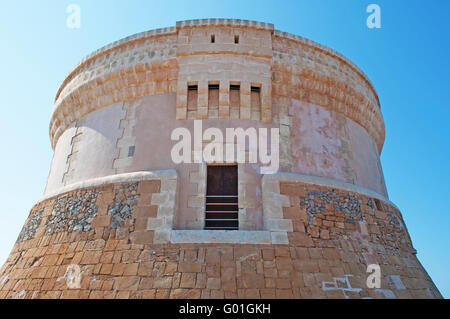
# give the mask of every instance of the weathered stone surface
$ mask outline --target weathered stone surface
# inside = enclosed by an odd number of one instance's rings
[[[132,217],[133,210],[136,205],[139,198],[136,194],[137,193],[138,183],[133,183],[129,184],[125,184],[115,188],[114,191],[115,195],[114,202],[108,206],[107,214],[111,216],[111,228],[116,229],[124,226],[126,221]]]
[[[112,44],[91,54],[70,73],[58,91],[50,125],[50,135],[55,154],[44,198],[34,206],[7,261],[0,269],[0,298],[90,298],[94,299],[131,298],[441,298],[440,294],[418,260],[400,212],[388,199],[379,157],[384,141],[384,125],[377,94],[367,77],[350,61],[335,51],[301,37],[277,31],[270,24],[239,20],[212,19],[179,22],[176,27],[141,33]],[[239,231],[204,231],[207,163],[177,165],[170,160],[170,131],[179,127],[190,128],[194,119],[204,119],[205,126],[280,129],[280,170],[277,174],[261,176],[261,163],[238,164],[238,207]],[[373,289],[366,287],[369,264],[379,264],[382,273],[381,288]],[[209,93],[209,85],[218,85],[219,90]],[[189,86],[196,87],[196,94],[187,92]],[[218,40],[210,44],[211,33]]]
[[[43,210],[41,209],[31,214],[27,222],[21,231],[18,237],[17,242],[21,242],[24,241],[29,240],[35,237],[36,231],[39,226],[40,226],[42,219]]]
[[[47,219],[45,233],[49,235],[56,233],[65,232],[82,231],[86,232],[91,230],[91,224],[98,211],[98,208],[96,204],[98,193],[93,191],[85,191],[73,196],[67,196],[59,198],[54,202],[52,214]]]
[[[98,203],[103,203],[104,211],[99,216],[111,216],[121,211],[112,209],[117,206],[135,208],[137,198],[148,196],[139,192],[139,182],[104,185],[101,190],[86,189],[77,193],[66,194],[40,203],[38,210],[34,209],[9,259],[0,270],[0,297],[5,298],[155,298],[209,298],[213,297],[260,298],[384,298],[439,298],[440,294],[418,261],[399,211],[391,204],[369,196],[298,182],[287,187],[281,181],[280,192],[289,198],[288,207],[281,209],[284,219],[304,224],[303,232],[293,228],[283,242],[253,244],[231,243],[172,243],[161,246],[152,242],[152,232],[136,241],[143,231],[134,229],[134,213],[126,216],[127,227],[114,228],[112,224],[92,222],[92,228],[77,232],[69,232],[68,221],[79,220],[75,211],[85,214]],[[367,277],[366,268],[371,262],[381,266],[382,277],[382,289],[372,290],[365,285]],[[49,210],[48,223],[39,222],[45,215]],[[61,230],[51,233],[44,231],[49,228]],[[158,190],[149,186],[148,191]]]

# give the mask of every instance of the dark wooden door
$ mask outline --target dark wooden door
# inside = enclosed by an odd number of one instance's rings
[[[216,230],[234,230],[238,229],[238,181],[237,166],[208,166],[207,171],[207,193],[206,204],[205,229]]]
[[[237,195],[238,191],[237,170],[237,166],[208,166],[207,189],[207,195]]]

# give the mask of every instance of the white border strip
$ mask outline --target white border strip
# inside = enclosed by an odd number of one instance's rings
[[[172,232],[171,243],[176,244],[186,243],[193,244],[225,243],[232,244],[272,244],[270,231],[249,231],[237,230],[233,231],[209,230],[173,230]]]

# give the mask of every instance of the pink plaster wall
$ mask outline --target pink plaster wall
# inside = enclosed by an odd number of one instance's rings
[[[292,117],[291,136],[291,151],[294,162],[291,171],[300,173],[324,177],[335,178],[347,181],[344,170],[345,162],[340,153],[341,141],[337,136],[337,131],[338,125],[327,109],[296,100],[292,100],[292,105],[289,111]]]
[[[385,184],[384,175],[381,166],[380,159],[378,155],[378,149],[376,144],[370,137],[366,131],[358,124],[348,119],[346,119],[351,148],[353,154],[351,164],[355,172],[357,185],[377,191],[377,192],[387,196],[387,189]]]
[[[336,179],[371,189],[383,195],[387,195],[377,149],[375,143],[361,126],[340,114],[319,106],[293,99],[288,113],[292,116],[291,137],[291,152],[294,163],[291,168],[293,172]]]
[[[61,187],[85,180],[97,177],[101,177],[115,174],[113,167],[113,161],[118,155],[118,150],[116,146],[118,138],[122,135],[123,129],[119,128],[120,120],[125,117],[125,112],[122,108],[122,103],[117,103],[88,114],[80,120],[62,135],[57,144],[54,155],[45,194],[51,193]],[[76,133],[79,138],[73,139]]]
[[[76,161],[71,161],[70,168],[76,172],[71,178],[66,181],[66,184],[70,184],[87,179],[92,178],[92,176],[99,177],[110,175],[115,173],[113,166],[114,159],[118,157],[118,150],[116,146],[118,138],[123,135],[123,129],[119,128],[120,122],[125,116],[125,112],[122,107],[123,103],[119,103],[103,108],[87,115],[82,120],[78,122],[79,130],[81,137],[80,141],[75,144],[78,152]]]
[[[289,111],[292,121],[290,129],[291,134],[292,172],[336,179],[362,186],[386,195],[386,190],[376,145],[362,127],[341,115],[318,106],[292,99],[292,104]],[[145,97],[137,101],[135,125],[131,133],[136,137],[135,153],[128,166],[121,168],[122,173],[138,171],[176,169],[179,177],[177,204],[178,208],[175,218],[175,229],[203,229],[203,218],[198,213],[198,209],[188,207],[189,197],[198,195],[200,191],[197,184],[191,182],[190,175],[199,171],[201,164],[174,164],[171,158],[171,150],[177,141],[171,141],[171,132],[177,127],[187,127],[193,136],[194,120],[176,120],[175,112],[176,94],[159,94]],[[123,129],[118,127],[126,115],[121,102],[101,109],[84,117],[62,135],[57,144],[47,186],[46,193],[50,193],[65,185],[93,178],[116,174],[113,164],[119,153],[117,142],[122,137]],[[258,164],[241,164],[239,168],[240,192],[245,192],[245,229],[263,229],[261,186],[261,176]],[[203,131],[210,127],[217,127],[225,134],[227,128],[277,128],[277,124],[235,119],[207,119],[202,121]]]
[[[63,176],[67,169],[67,159],[71,152],[71,141],[76,132],[76,128],[75,123],[72,123],[68,129],[61,135],[55,148],[45,190],[43,195],[51,193],[59,188],[63,186]]]

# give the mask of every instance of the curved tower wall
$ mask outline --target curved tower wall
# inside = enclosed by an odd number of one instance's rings
[[[109,45],[89,55],[72,70],[58,91],[50,124],[50,135],[54,154],[44,196],[32,209],[10,257],[0,272],[0,297],[65,297],[96,298],[141,297],[145,298],[188,297],[293,297],[298,298],[331,297],[441,297],[417,259],[400,212],[388,198],[379,157],[384,141],[384,124],[377,95],[371,83],[359,68],[337,52],[306,39],[275,30],[271,24],[248,21],[211,19],[179,22],[175,27],[141,33]],[[203,131],[209,128],[278,128],[280,132],[280,170],[274,175],[261,175],[261,164],[238,163],[239,231],[205,231],[206,170],[210,163],[176,164],[171,159],[173,129],[183,127],[194,133],[194,120],[202,120]],[[366,267],[371,264],[381,265],[382,288],[368,289]],[[208,85],[219,85],[217,104],[210,104]],[[231,85],[239,85],[238,104],[232,102]],[[252,103],[252,87],[259,87],[259,106]],[[196,105],[191,104],[188,87],[197,87]],[[80,280],[80,285],[70,288],[68,277]],[[339,288],[338,281],[347,283],[348,289]]]

